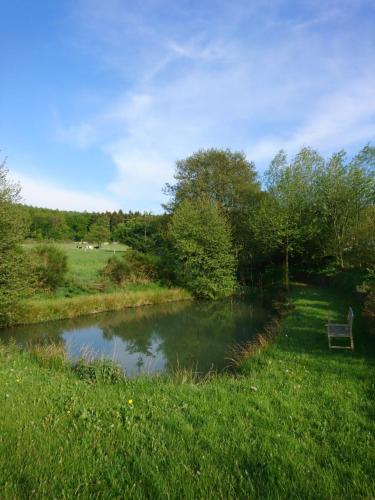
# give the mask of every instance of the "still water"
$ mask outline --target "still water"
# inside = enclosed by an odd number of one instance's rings
[[[268,317],[267,309],[259,304],[242,299],[234,299],[222,301],[197,303],[187,301],[128,309],[118,312],[105,313],[69,320],[63,320],[0,330],[0,339],[7,341],[14,338],[17,343],[26,346],[38,343],[63,343],[69,358],[75,360],[88,352],[90,356],[111,358],[121,365],[128,376],[135,376],[142,373],[161,373],[178,368],[190,368],[201,373],[206,373],[211,370],[223,370],[228,364],[228,355],[232,346],[250,339],[263,327]]]

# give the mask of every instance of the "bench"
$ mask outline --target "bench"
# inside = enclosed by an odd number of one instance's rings
[[[347,318],[347,324],[337,324],[328,322],[326,326],[327,328],[328,343],[330,349],[349,349],[354,350],[354,345],[352,331],[352,326],[354,315],[353,311],[351,307],[349,307]],[[350,341],[350,346],[332,345],[331,340],[333,338],[348,338]]]

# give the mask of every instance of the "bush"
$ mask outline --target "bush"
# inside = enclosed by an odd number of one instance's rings
[[[372,335],[375,335],[375,269],[369,269],[366,277],[361,286],[358,287],[358,291],[364,295],[363,305],[362,312],[367,321]]]
[[[58,248],[51,245],[37,245],[32,251],[32,263],[33,273],[36,283],[37,288],[50,291],[54,290],[64,283],[67,270],[67,257],[65,253]]]
[[[141,253],[135,250],[128,250],[121,259],[115,257],[111,257],[101,272],[102,276],[107,278],[114,283],[118,285],[122,285],[132,283],[147,283],[156,277],[156,263],[153,257]]]
[[[100,382],[110,384],[114,384],[124,380],[124,373],[118,365],[111,360],[103,358],[104,359],[89,360],[81,359],[73,366],[73,370],[81,380],[91,383]]]

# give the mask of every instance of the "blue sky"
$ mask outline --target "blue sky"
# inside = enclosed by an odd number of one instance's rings
[[[281,147],[291,155],[304,145],[310,145],[326,155],[343,148],[352,154],[375,137],[375,2],[371,0],[303,0],[299,1],[267,0],[60,0],[1,0],[0,5],[1,26],[0,129],[0,148],[13,177],[21,181],[25,203],[53,208],[87,210],[123,209],[160,211],[160,204],[166,200],[160,191],[164,183],[172,180],[175,160],[183,158],[200,148],[216,147],[243,150],[261,174]]]

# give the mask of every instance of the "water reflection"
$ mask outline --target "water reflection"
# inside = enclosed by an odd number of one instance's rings
[[[117,361],[130,377],[142,373],[156,373],[171,370],[177,367],[192,368],[204,374],[211,369],[222,369],[228,364],[226,359],[230,346],[249,339],[263,326],[267,318],[267,312],[261,305],[243,300],[227,300],[225,301],[201,303],[181,302],[127,309],[121,312],[107,313],[70,320],[59,321],[0,330],[0,338],[6,341],[12,337],[21,345],[40,343],[59,342],[64,344],[70,359],[76,359],[82,355],[82,349],[88,349],[92,355],[109,357]]]

